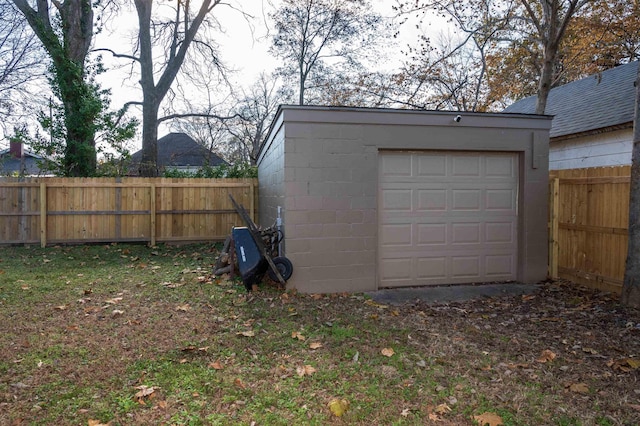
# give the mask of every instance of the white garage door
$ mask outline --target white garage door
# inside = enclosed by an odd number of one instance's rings
[[[514,280],[517,275],[517,238],[518,156],[512,153],[498,153],[429,151],[425,152],[381,152],[379,168],[379,267],[380,287],[412,286]]]

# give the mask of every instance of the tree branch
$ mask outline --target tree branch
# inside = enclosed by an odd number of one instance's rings
[[[200,117],[203,118],[213,118],[218,120],[223,121],[229,120],[235,118],[239,118],[245,121],[245,117],[238,113],[234,114],[230,116],[220,116],[215,114],[199,113],[176,114],[171,114],[157,119],[158,124],[159,123],[170,120],[178,118]]]
[[[139,62],[141,60],[140,59],[134,56],[125,54],[120,54],[110,49],[106,48],[96,48],[98,49],[93,49],[93,52],[99,52],[103,51],[111,53],[114,58],[120,58],[129,59],[133,61]]]

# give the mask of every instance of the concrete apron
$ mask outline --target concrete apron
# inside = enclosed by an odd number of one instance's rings
[[[419,301],[430,304],[440,304],[452,302],[466,301],[489,297],[514,296],[524,295],[533,293],[540,288],[541,284],[503,283],[498,284],[461,285],[441,286],[430,286],[390,289],[384,289],[373,292],[364,293],[378,303],[396,305],[411,304]]]

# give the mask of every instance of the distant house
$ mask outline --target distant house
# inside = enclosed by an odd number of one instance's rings
[[[157,164],[159,173],[169,170],[175,170],[195,173],[204,166],[216,166],[227,163],[217,155],[198,143],[192,138],[184,133],[171,133],[158,140],[158,151]],[[131,159],[130,174],[137,174],[142,157],[142,150],[133,153]]]
[[[33,176],[43,174],[39,164],[43,162],[45,158],[30,151],[26,150],[21,142],[16,142],[12,141],[9,148],[0,151],[0,176],[18,175],[25,176]]]
[[[634,83],[637,77],[639,62],[636,61],[610,69],[598,74],[554,88],[550,92],[545,113],[554,116],[550,136],[549,169],[554,170],[625,165],[631,164],[635,92]],[[509,113],[534,113],[537,96],[532,96],[518,101],[503,111]]]

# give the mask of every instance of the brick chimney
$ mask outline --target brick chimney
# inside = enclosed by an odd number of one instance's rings
[[[15,158],[22,158],[24,154],[24,151],[22,142],[18,141],[10,141],[10,155]]]

